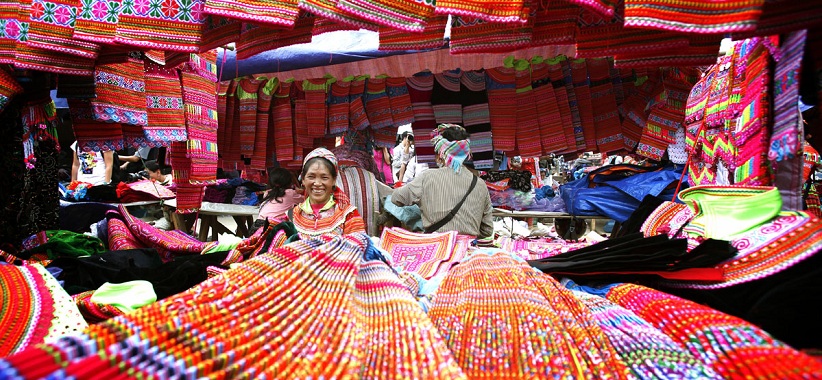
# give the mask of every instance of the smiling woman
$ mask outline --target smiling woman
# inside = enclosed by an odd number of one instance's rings
[[[356,232],[365,232],[364,222],[358,213],[357,208],[351,205],[348,196],[335,186],[338,169],[336,155],[324,148],[317,148],[305,157],[301,174],[301,182],[306,198],[302,203],[293,208],[291,218],[301,239],[309,238],[327,234],[348,234]]]

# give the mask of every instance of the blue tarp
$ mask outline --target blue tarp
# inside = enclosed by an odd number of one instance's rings
[[[218,73],[222,72],[221,80],[227,80],[239,76],[268,73],[272,73],[359,61],[363,60],[390,56],[417,53],[421,51],[379,51],[379,37],[377,32],[362,30],[358,31],[339,31],[327,33],[313,37],[311,43],[292,45],[261,53],[247,59],[236,60],[235,52],[230,50],[221,50],[217,59]],[[221,69],[223,62],[223,51],[225,55],[225,70]]]
[[[639,205],[647,194],[665,200],[671,200],[674,195],[675,189],[668,188],[680,180],[681,170],[674,167],[668,167],[659,171],[635,174],[626,178],[601,181],[597,180],[597,187],[589,188],[589,180],[587,176],[560,186],[560,194],[565,202],[568,214],[584,216],[599,215],[606,216],[620,223],[625,222]]]

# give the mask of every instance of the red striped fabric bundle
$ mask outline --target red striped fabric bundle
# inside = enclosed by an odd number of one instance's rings
[[[177,205],[176,212],[182,214],[196,213],[201,208],[205,190],[205,186],[192,184],[181,183],[177,185],[176,196],[176,203]]]
[[[222,81],[218,83],[217,98],[217,116],[218,120],[217,139],[218,147],[223,147],[224,150],[227,145],[226,140],[226,128],[227,94],[231,81]],[[223,153],[221,150],[218,160],[218,168],[225,168],[224,164]]]
[[[260,53],[274,49],[279,46],[279,38],[282,28],[274,26],[257,24],[246,22],[242,24],[239,36],[236,42],[236,58],[241,60],[250,58]]]
[[[576,36],[576,58],[593,58],[619,55],[624,57],[628,57],[635,53],[640,54],[647,54],[659,52],[670,52],[689,47],[688,35],[664,31],[630,28],[624,28],[621,22],[588,27],[580,27]],[[622,20],[620,15],[617,19]]]
[[[199,44],[206,26],[203,10],[204,0],[167,0],[160,5],[156,0],[136,0],[132,1],[123,1],[117,27],[115,41],[121,44],[161,50],[187,52],[199,52]]]
[[[0,70],[0,111],[1,113],[11,100],[15,96],[23,92],[23,88],[12,75],[3,70]]]
[[[216,96],[217,89],[216,72],[216,56],[214,52],[199,54],[193,54],[182,70],[183,99],[185,106],[185,116],[187,131],[189,137],[186,154],[191,160],[190,166],[189,183],[199,185],[206,185],[215,183],[218,157],[217,142],[217,132],[218,126]]]
[[[622,120],[621,126],[621,130],[623,137],[623,147],[625,150],[632,151],[635,149],[640,140],[642,136],[643,127],[638,125],[631,119],[626,118]]]
[[[757,22],[755,30],[744,32],[735,32],[731,34],[733,40],[738,41],[755,36],[771,36],[807,28],[812,29],[817,26],[819,21],[822,16],[822,9],[817,1],[765,1],[761,16]]]
[[[238,84],[237,93],[237,97],[239,116],[239,125],[240,155],[246,159],[250,159],[253,153],[256,129],[257,111],[257,94],[259,86],[264,83],[264,79],[260,78],[247,78],[242,79]]]
[[[379,46],[378,50],[418,50],[435,49],[443,46],[444,42],[444,33],[447,26],[448,16],[435,16],[427,20],[421,32],[410,33],[394,28],[382,26],[379,29]]]
[[[117,123],[112,123],[95,120],[90,102],[86,99],[68,99],[73,131],[78,144],[78,149],[85,151],[106,151],[110,150],[114,151],[123,149],[123,132],[121,124]]]
[[[334,135],[340,135],[346,132],[349,127],[349,94],[351,85],[350,81],[342,80],[338,80],[331,85],[328,109],[328,118],[329,134]]]
[[[610,75],[611,71],[609,60],[602,58],[587,59],[586,62],[591,83],[591,96],[594,115],[594,123],[598,150],[603,153],[612,152],[623,148],[624,138],[622,134],[622,127],[613,88],[612,80]]]
[[[688,35],[689,47],[671,51],[653,53],[637,52],[627,56],[619,55],[615,56],[615,67],[622,68],[647,68],[670,67],[689,66],[693,67],[698,66],[708,66],[716,63],[717,56],[723,35]]]
[[[175,141],[168,146],[167,153],[167,159],[172,168],[172,174],[175,181],[178,185],[190,185],[192,160],[188,153],[188,141]]]
[[[213,15],[240,20],[289,28],[293,27],[298,15],[299,11],[296,0],[205,0],[204,12]]]
[[[511,154],[521,155],[527,157],[536,157],[541,156],[543,151],[542,144],[542,139],[538,117],[538,111],[536,105],[536,100],[531,81],[530,68],[526,61],[522,66],[515,62],[516,92],[516,102],[517,106],[516,111],[516,150]]]
[[[264,170],[268,167],[269,160],[274,152],[267,150],[269,139],[273,140],[275,131],[270,128],[271,113],[273,96],[279,86],[279,80],[276,78],[271,78],[258,88],[258,95],[256,127],[254,149],[250,165],[251,169]]]
[[[296,81],[292,87],[291,92],[291,96],[294,101],[294,129],[295,139],[294,160],[302,159],[305,150],[313,149],[313,139],[308,132],[307,114],[308,110],[304,91],[302,81]]]
[[[308,136],[312,138],[320,138],[325,136],[328,132],[327,102],[329,89],[333,80],[326,78],[305,79],[302,83],[302,87],[305,94],[305,98],[307,111],[306,118]]]
[[[322,17],[333,21],[340,24],[350,26],[357,29],[365,29],[373,31],[378,31],[378,25],[370,22],[361,17],[344,12],[337,7],[338,0],[298,0],[298,7],[302,10],[318,17]]]
[[[347,13],[376,24],[408,32],[417,33],[422,31],[426,24],[426,20],[433,15],[434,8],[433,3],[422,2],[414,0],[337,0],[337,6],[343,13]]]
[[[169,68],[146,62],[144,66],[145,88],[145,99],[147,118],[147,123],[144,127],[145,137],[152,146],[166,146],[173,141],[184,141],[188,139],[188,135],[185,126],[182,122],[185,116],[182,95],[182,90],[178,71],[173,68]]]
[[[330,32],[336,31],[340,31],[359,30],[359,28],[348,25],[338,23],[334,21],[324,17],[315,17],[315,18],[311,34],[315,36]]]
[[[100,57],[94,71],[96,97],[90,100],[95,120],[101,121],[147,126],[147,105],[145,88],[144,61],[128,57],[119,53]]]
[[[395,126],[390,126],[380,129],[372,130],[372,137],[373,137],[375,146],[380,148],[384,147],[389,148],[393,148],[396,143],[396,136],[398,128]]]
[[[528,18],[530,11],[530,1],[524,0],[504,1],[506,2],[494,1],[472,0],[440,0],[436,2],[435,14],[459,16],[474,18],[501,23],[512,23],[525,22]]]
[[[513,68],[496,67],[486,70],[486,86],[488,98],[489,112],[489,116],[492,132],[494,149],[506,152],[512,152],[516,149],[517,113],[516,76]]]
[[[451,54],[463,54],[497,52],[509,52],[530,46],[533,27],[533,17],[526,23],[507,23],[491,22],[476,18],[456,16],[452,15],[451,34],[449,44]]]
[[[593,106],[591,96],[590,82],[588,75],[586,60],[581,59],[571,60],[570,64],[578,108],[585,141],[586,150],[592,151],[596,150],[596,129],[594,121]]]
[[[271,113],[271,127],[270,131],[274,132],[269,142],[275,144],[275,146],[269,144],[268,148],[275,148],[277,162],[284,162],[294,160],[294,136],[292,112],[290,93],[293,82],[289,81],[280,83],[279,88],[275,91],[273,101],[273,109]]]
[[[211,15],[206,15],[205,28],[199,46],[199,52],[204,52],[221,47],[238,40],[242,25],[238,20]]]
[[[358,77],[351,81],[349,100],[350,98],[349,111],[349,117],[351,128],[355,130],[363,130],[369,126],[370,122],[367,115],[363,101],[366,85],[366,81],[365,77]]]
[[[568,147],[564,128],[555,93],[551,80],[548,64],[544,62],[538,62],[531,65],[531,79],[540,129],[541,143],[544,153],[556,153],[565,151]]]
[[[429,72],[425,72],[406,78],[406,82],[414,114],[414,121],[411,126],[415,136],[421,136],[415,140],[415,152],[417,156],[418,163],[422,163],[427,164],[435,162],[435,154],[433,146],[427,137],[436,127],[436,123],[433,108],[431,102],[431,98],[433,90],[434,76]]]
[[[239,102],[236,94],[241,78],[233,78],[229,84],[226,95],[225,140],[225,145],[221,145],[222,149],[221,155],[223,160],[224,168],[232,171],[240,161],[240,137],[239,124],[240,126]]]
[[[386,92],[388,96],[391,110],[392,119],[395,127],[414,123],[414,113],[405,78],[396,77],[394,78],[386,78]]]
[[[574,44],[577,25],[577,19],[580,11],[579,7],[564,1],[556,0],[540,1],[534,20],[531,41],[531,46],[559,45],[566,44]]]
[[[24,20],[29,22],[29,27],[27,44],[31,47],[54,51],[93,60],[97,58],[100,46],[94,43],[73,38],[75,21],[77,10],[77,0],[34,0],[31,5],[29,17]]]
[[[568,58],[564,56],[558,57],[562,70],[566,91],[568,98],[569,109],[571,117],[571,121],[574,129],[574,135],[577,151],[581,151],[586,149],[586,143],[585,136],[582,125],[582,120],[580,114],[571,66]]]
[[[363,99],[365,109],[370,125],[373,130],[377,130],[395,125],[392,116],[392,112],[388,95],[386,92],[386,78],[369,78],[366,82],[366,87]]]
[[[19,68],[35,70],[59,74],[92,76],[94,72],[94,60],[78,56],[40,48],[29,45],[28,41],[30,13],[33,1],[29,0],[20,0],[18,4],[12,4],[7,10],[4,32],[5,37],[14,41],[7,44],[3,60]]]
[[[577,140],[572,119],[567,90],[562,69],[561,60],[565,57],[555,57],[545,61],[548,77],[554,90],[554,95],[558,109],[560,122],[562,125],[566,148],[556,153],[569,153],[577,151]],[[584,143],[584,139],[580,139],[579,144],[581,148]]]
[[[626,27],[647,28],[687,33],[695,33],[716,34],[754,30],[760,17],[765,0],[746,0],[729,2],[725,1],[701,1],[633,0],[625,0],[625,19],[624,23]]]
[[[463,124],[466,130],[470,133],[472,161],[476,169],[491,169],[494,163],[493,138],[491,129],[489,108],[486,87],[486,74],[481,71],[468,71],[463,73],[461,80],[460,96],[463,108]]]

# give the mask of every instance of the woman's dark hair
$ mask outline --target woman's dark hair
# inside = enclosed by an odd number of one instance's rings
[[[291,172],[283,168],[271,168],[268,173],[268,184],[270,189],[267,194],[263,199],[261,203],[265,203],[273,200],[278,203],[282,203],[282,197],[284,196],[287,189],[291,188],[294,182],[294,178]]]
[[[399,145],[406,136],[407,136],[412,143],[414,141],[414,137],[413,133],[407,132],[403,132],[402,134],[398,134],[396,137],[396,141],[395,146]]]
[[[145,169],[152,172],[157,171],[161,169],[161,167],[156,160],[150,160],[144,162]]]
[[[448,128],[443,130],[441,134],[443,138],[447,139],[449,141],[456,141],[468,139],[471,135],[463,129],[457,128]]]
[[[302,169],[301,178],[303,178],[306,176],[308,168],[310,168],[315,163],[319,162],[323,164],[328,170],[331,174],[334,179],[338,178],[337,177],[337,170],[331,161],[322,157],[314,157],[306,162]]]

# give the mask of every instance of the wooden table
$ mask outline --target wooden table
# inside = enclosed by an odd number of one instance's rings
[[[203,202],[201,207],[198,213],[200,221],[200,225],[197,238],[201,241],[207,241],[209,234],[209,230],[211,230],[211,240],[217,240],[220,233],[226,233],[233,234],[240,237],[248,237],[254,220],[259,213],[259,207],[255,206],[238,205],[207,202]],[[217,220],[219,216],[231,216],[236,221],[237,227],[234,233]],[[164,206],[176,208],[176,199],[164,202]],[[175,217],[174,223],[175,227],[181,222],[181,218]]]

